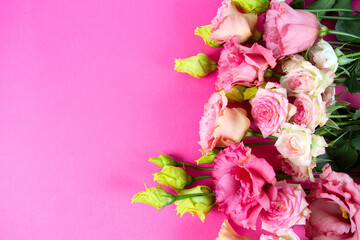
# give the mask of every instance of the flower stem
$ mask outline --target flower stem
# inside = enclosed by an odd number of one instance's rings
[[[253,136],[265,138],[264,137],[261,133],[256,132],[252,132]],[[266,138],[273,139],[278,139],[278,138],[273,136],[269,136]]]
[[[360,120],[355,120],[357,121],[350,121],[338,122],[337,124],[338,126],[349,125],[360,124]]]
[[[193,181],[195,181],[205,179],[212,178],[212,175],[204,175],[206,176],[201,176],[193,177]]]
[[[351,57],[358,56],[360,55],[360,52],[355,52],[355,53],[344,55],[339,56],[339,58]]]
[[[272,76],[272,77],[276,77],[280,78],[284,76],[285,75],[273,73]]]
[[[248,143],[243,145],[248,146],[264,145],[268,145],[275,144],[275,142],[259,142],[257,143]]]
[[[326,41],[330,44],[341,45],[346,45],[356,47],[360,47],[360,45],[352,43],[346,42],[342,42],[330,41]]]
[[[334,19],[338,20],[353,21],[360,21],[360,18],[349,17],[345,17],[329,16],[318,16],[318,18],[327,19]]]
[[[199,170],[210,171],[213,169],[211,168],[205,168],[194,165],[189,163],[181,162],[177,162],[177,166],[186,166]]]
[[[216,196],[216,194],[214,193],[195,193],[197,194],[192,194],[177,196],[175,197],[175,201],[184,199],[189,198],[195,197],[210,196]]]
[[[353,12],[360,13],[360,11],[355,10],[351,9],[305,9],[306,11],[311,12],[316,12],[314,13],[319,12],[341,12],[339,11],[344,12]]]
[[[347,114],[349,115],[328,115],[329,118],[344,118],[353,117],[353,115],[351,114]]]
[[[347,33],[334,30],[332,30],[328,29],[326,33],[329,34],[340,35],[350,37],[357,39],[359,39],[360,41],[360,37],[352,34]]]

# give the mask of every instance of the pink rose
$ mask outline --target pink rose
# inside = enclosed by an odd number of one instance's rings
[[[328,118],[326,112],[326,107],[325,102],[323,102],[320,94],[316,97],[311,97],[305,94],[301,93],[296,99],[294,103],[297,110],[295,115],[293,116],[292,121],[297,124],[309,128],[313,133],[318,125],[323,126],[327,122]]]
[[[285,3],[277,0],[272,0],[270,7],[265,14],[264,33],[264,39],[266,42],[266,47],[273,50],[275,58],[281,59],[288,55],[304,51],[314,43],[320,30],[320,26],[315,15],[309,12],[302,10],[295,10]]]
[[[251,153],[251,148],[243,146],[243,143],[234,143],[218,153],[214,160],[214,166],[212,174],[215,186],[216,199],[220,210],[222,211],[237,224],[245,228],[256,229],[256,221],[262,209],[268,210],[270,208],[269,189],[273,189],[267,184],[275,184],[276,181],[274,169],[269,165],[265,159],[258,158]]]
[[[207,154],[215,147],[222,147],[227,146],[234,142],[239,142],[244,136],[246,132],[250,126],[250,120],[246,116],[247,114],[245,110],[241,108],[226,108],[228,102],[224,92],[222,91],[213,94],[210,98],[208,102],[204,107],[204,112],[203,116],[200,121],[200,139],[199,143],[201,147],[203,153]]]
[[[266,69],[270,66],[275,68],[276,61],[273,57],[271,51],[255,43],[250,48],[240,45],[234,37],[225,44],[218,63],[218,76],[215,85],[217,90],[223,89],[226,91],[231,92],[231,85],[238,84],[250,87],[250,86],[261,85],[264,81],[264,74]]]
[[[211,29],[210,39],[214,39],[216,43],[220,44],[225,42],[234,36],[236,36],[236,38],[239,43],[243,43],[247,41],[252,35],[255,30],[256,32],[257,15],[253,13],[240,13],[235,6],[230,0],[224,0],[221,7],[217,10],[217,16],[212,20]]]
[[[298,58],[293,57],[289,60],[284,62],[282,67],[286,75],[280,78],[280,82],[283,87],[287,89],[289,96],[293,96],[297,97],[301,92],[310,96],[316,96],[324,92],[327,87],[333,82],[335,75],[333,70],[329,69],[324,69],[320,70],[307,61],[304,61]]]
[[[273,195],[270,195],[270,208],[267,210],[263,210],[260,215],[260,219],[262,220],[262,229],[270,232],[275,233],[282,229],[288,229],[296,225],[305,225],[306,219],[310,216],[310,212],[307,207],[308,205],[305,199],[306,195],[300,184],[289,184],[285,181],[281,181],[276,184],[276,190]]]
[[[312,160],[310,165],[308,166],[303,166],[297,165],[293,163],[287,159],[282,159],[282,169],[284,173],[291,176],[294,181],[305,181],[307,180],[314,181],[313,169],[316,165],[316,164],[312,158]]]
[[[335,104],[335,93],[336,95],[335,89],[335,85],[333,84],[331,85],[325,89],[324,93],[321,94],[322,98],[325,103],[326,107],[331,106]]]
[[[332,172],[330,165],[325,165],[319,179],[311,185],[311,189],[308,198],[310,205],[309,207],[312,212],[306,226],[306,236],[315,240],[338,240],[342,239],[351,240],[356,240],[360,239],[360,229],[357,227],[360,226],[360,186],[354,182],[351,177],[344,173]]]
[[[310,166],[312,162],[313,158],[321,154],[325,153],[326,142],[324,138],[311,133],[310,129],[293,124],[285,123],[283,127],[278,135],[278,139],[275,144],[276,147],[283,157],[287,159],[297,166]]]
[[[268,136],[278,132],[282,126],[295,112],[294,106],[288,102],[286,91],[286,89],[271,83],[266,84],[266,89],[259,88],[254,98],[249,101],[252,107],[252,117],[254,118],[255,124],[260,130],[265,139]]]
[[[300,238],[296,235],[292,229],[282,229],[281,231],[280,229],[276,236],[265,235],[263,234],[260,236],[260,240],[300,240]]]

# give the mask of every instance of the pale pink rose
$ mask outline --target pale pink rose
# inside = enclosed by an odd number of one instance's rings
[[[266,89],[259,88],[254,98],[249,101],[252,107],[251,113],[256,125],[260,130],[264,138],[268,137],[268,136],[278,132],[281,128],[284,123],[295,113],[292,109],[293,109],[293,105],[289,103],[287,98],[286,89],[269,83],[266,85]],[[272,85],[275,88],[271,89]]]
[[[326,107],[331,106],[335,104],[335,94],[336,94],[335,90],[335,86],[336,85],[332,84],[330,86],[325,89],[324,93],[321,94],[322,98],[325,103]]]
[[[281,67],[283,71],[287,73],[288,72],[293,69],[301,68],[302,67],[302,63],[306,60],[301,55],[297,54],[292,54],[294,55],[290,55],[283,59],[282,59],[281,63]]]
[[[270,7],[265,14],[264,33],[264,39],[266,42],[266,47],[273,50],[275,58],[280,59],[288,55],[304,51],[308,49],[308,47],[312,46],[315,41],[320,30],[320,25],[315,15],[309,12],[302,10],[294,10],[287,3],[276,0],[272,0]]]
[[[313,169],[316,165],[315,161],[313,160],[312,160],[310,165],[308,166],[300,166],[296,165],[287,159],[282,159],[282,169],[284,173],[291,176],[294,181],[304,181],[308,180],[313,181],[315,180],[313,173]]]
[[[299,59],[291,58],[289,65],[285,60],[283,70],[285,70],[286,75],[280,78],[280,82],[283,87],[287,89],[289,96],[293,96],[297,97],[301,92],[310,96],[316,96],[324,92],[327,87],[333,82],[335,75],[333,70],[329,69],[324,69],[320,70],[307,61],[303,61]]]
[[[264,235],[263,233],[260,237],[260,240],[300,240],[300,239],[295,233],[292,229],[282,229],[281,231],[280,229],[276,236]]]
[[[292,122],[297,124],[309,128],[313,133],[318,125],[321,127],[328,121],[325,102],[322,101],[321,94],[316,97],[311,97],[301,92],[294,102],[295,107],[297,108],[296,114],[292,118]]]
[[[269,66],[272,68],[276,66],[276,61],[273,57],[271,51],[255,43],[250,48],[240,45],[234,37],[225,44],[220,56],[218,63],[218,76],[215,85],[217,90],[223,89],[228,92],[231,91],[231,85],[237,84],[250,87],[251,86],[258,86],[264,83],[264,75],[265,71]]]
[[[270,195],[270,199],[271,201],[269,210],[263,210],[260,215],[260,219],[262,220],[262,229],[270,232],[275,233],[282,229],[288,229],[296,225],[305,225],[305,221],[309,218],[310,212],[308,208],[307,209],[308,204],[305,199],[306,195],[300,184],[289,184],[285,181],[281,181],[276,183],[276,190],[273,195]]]
[[[354,182],[350,176],[344,173],[332,172],[330,165],[325,165],[319,179],[311,185],[311,189],[308,198],[310,205],[309,207],[312,213],[306,225],[306,236],[315,240],[338,240],[342,239],[351,240],[356,240],[360,239],[360,186]]]
[[[251,148],[243,146],[243,143],[234,143],[218,153],[214,160],[214,167],[212,173],[215,187],[216,199],[220,210],[224,212],[226,216],[233,220],[237,224],[245,228],[256,229],[256,222],[259,215],[263,209],[268,210],[270,207],[269,193],[274,187],[269,186],[269,184],[275,184],[276,181],[274,169],[269,165],[265,159],[258,158],[251,153]]]
[[[282,157],[287,159],[297,166],[311,166],[313,158],[321,154],[325,153],[326,142],[323,137],[312,134],[310,129],[293,124],[285,123],[279,134],[277,134],[278,138],[275,144],[276,147],[282,156]]]
[[[216,240],[251,240],[250,238],[243,236],[239,236],[234,230],[229,223],[228,219],[225,219],[221,226],[221,228],[218,235],[218,239],[217,237]]]
[[[310,49],[308,55],[309,53],[309,58],[310,62],[316,66],[317,68],[322,69],[329,68],[336,72],[338,65],[338,58],[334,50],[330,44],[322,39],[321,40],[313,45]]]
[[[250,120],[247,118],[247,114],[245,110],[241,108],[226,108],[228,102],[223,91],[212,94],[208,102],[204,107],[204,112],[203,116],[200,121],[200,139],[199,143],[201,147],[201,151],[205,154],[207,154],[215,147],[222,147],[227,146],[232,143],[241,141],[250,126]]]
[[[225,42],[229,39],[235,36],[239,43],[243,43],[247,41],[252,35],[255,30],[256,32],[257,15],[253,13],[240,13],[235,6],[230,0],[224,0],[221,7],[217,10],[217,16],[212,20],[211,29],[210,39],[214,39],[216,43],[220,44]]]

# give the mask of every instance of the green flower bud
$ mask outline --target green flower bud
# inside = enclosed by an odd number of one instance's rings
[[[169,166],[164,166],[161,171],[161,172],[153,174],[154,176],[154,181],[157,181],[159,184],[181,190],[192,183],[192,176],[188,175],[185,171],[185,170],[179,167]]]
[[[194,56],[184,59],[175,59],[175,66],[174,70],[181,72],[187,73],[197,78],[201,78],[205,76],[212,71],[216,70],[217,66],[217,63],[209,58],[206,54],[202,53],[197,54],[199,55]]]
[[[163,154],[158,157],[154,158],[150,158],[149,161],[161,167],[163,167],[167,165],[173,166],[177,166],[177,162],[171,157],[166,155],[167,154]]]
[[[244,93],[244,100],[250,100],[255,97],[256,94],[258,90],[256,86],[248,88],[247,88]]]
[[[131,203],[137,202],[141,202],[152,206],[156,208],[156,209],[160,209],[174,202],[175,198],[176,197],[172,194],[167,192],[161,187],[160,186],[156,187],[147,188],[145,184],[146,191],[142,191],[138,193],[132,198],[132,202]]]
[[[358,59],[355,58],[355,59],[352,58],[340,57],[344,55],[344,54],[340,49],[342,48],[336,48],[335,51],[335,53],[338,58],[338,62],[340,66],[346,65]]]
[[[212,163],[214,159],[220,150],[221,149],[217,149],[215,148],[206,155],[204,155],[197,160],[196,161],[197,164]]]
[[[177,214],[181,214],[181,218],[186,212],[188,212],[193,215],[191,216],[198,215],[202,222],[204,222],[205,218],[206,215],[210,212],[212,208],[215,204],[215,196],[199,196],[197,197],[191,197],[175,201],[177,212]],[[209,187],[205,186],[198,186],[193,188],[180,191],[178,193],[180,196],[192,194],[205,193],[212,193],[211,189]]]
[[[217,47],[217,48],[222,46],[222,44],[217,44],[214,39],[209,39],[210,34],[211,30],[211,25],[204,25],[206,26],[201,26],[196,28],[195,31],[195,35],[202,37],[205,43],[210,46],[213,47]]]
[[[267,0],[232,0],[232,1],[235,5],[243,10],[247,13],[256,13],[259,15],[265,12],[269,8],[270,4],[271,3]]]
[[[247,88],[247,87],[240,85],[233,85],[231,89],[231,92],[225,92],[225,95],[228,100],[228,101],[233,102],[243,102],[244,100],[244,93]]]

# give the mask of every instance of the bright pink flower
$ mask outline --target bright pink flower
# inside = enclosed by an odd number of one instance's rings
[[[286,89],[271,83],[266,84],[266,89],[260,88],[258,90],[255,97],[249,101],[252,107],[252,116],[255,120],[255,124],[260,130],[262,134],[265,138],[279,131],[284,123],[294,114],[296,110],[293,105],[289,103],[287,98]]]
[[[264,82],[264,72],[270,65],[272,69],[276,64],[276,60],[274,59],[271,51],[255,43],[250,48],[240,45],[235,38],[231,38],[225,45],[218,62],[218,76],[215,85],[217,90],[223,89],[226,91],[231,91],[231,85],[237,84],[249,87],[251,86],[260,85]]]
[[[308,205],[305,199],[306,195],[300,184],[289,184],[285,181],[281,181],[276,184],[276,190],[273,195],[270,195],[270,209],[261,211],[260,218],[262,221],[262,229],[270,232],[275,233],[282,229],[288,229],[296,225],[305,225],[306,219],[310,216],[310,212],[307,207]]]
[[[280,59],[288,55],[304,51],[314,43],[320,30],[320,25],[315,15],[309,12],[302,10],[295,10],[285,3],[277,0],[272,0],[270,7],[267,11],[265,16],[264,31],[264,38],[266,42],[266,47],[273,50],[275,58]]]
[[[219,209],[225,213],[229,218],[242,227],[255,229],[258,216],[262,209],[268,210],[270,206],[269,192],[274,188],[267,185],[269,184],[275,184],[276,181],[274,169],[269,165],[265,159],[258,158],[251,153],[251,148],[243,146],[243,143],[234,143],[218,153],[214,160],[214,166],[212,174],[215,185],[216,200],[219,205]]]
[[[246,117],[247,114],[245,110],[241,108],[226,108],[228,102],[224,92],[222,91],[213,94],[210,98],[208,102],[204,107],[204,112],[203,116],[200,121],[200,139],[199,143],[201,147],[203,153],[207,154],[215,147],[222,147],[227,146],[234,142],[239,142],[244,136],[246,132],[250,126],[250,120]]]
[[[224,0],[221,7],[217,10],[217,15],[212,21],[210,39],[214,39],[216,43],[220,44],[225,42],[234,36],[236,36],[236,40],[241,43],[246,42],[252,35],[255,30],[256,32],[257,15],[253,13],[245,13],[245,14],[238,12],[234,4],[229,0]]]
[[[315,131],[315,129],[319,124],[321,127],[327,122],[328,118],[326,112],[326,107],[325,102],[322,101],[321,95],[317,95],[316,97],[311,97],[305,94],[302,93],[301,92],[294,102],[294,104],[297,110],[295,115],[293,116],[292,121],[297,124],[308,128],[312,131]]]
[[[308,197],[310,204],[309,208],[312,212],[306,226],[306,234],[310,239],[323,240],[338,240],[342,239],[351,240],[356,240],[360,239],[360,186],[354,182],[350,176],[344,173],[332,172],[330,165],[325,165],[319,180],[312,184],[310,194]]]

